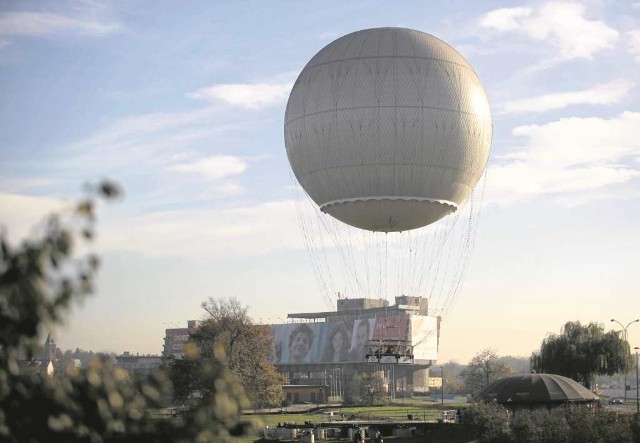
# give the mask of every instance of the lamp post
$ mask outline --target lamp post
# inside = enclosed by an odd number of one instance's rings
[[[640,349],[639,347],[635,347],[634,350],[635,350],[636,358],[636,408],[637,412],[636,419],[640,418],[640,406],[639,396],[638,383],[639,379],[638,358],[638,352]]]
[[[441,403],[443,406],[444,402],[444,368],[445,367],[441,366]]]
[[[640,322],[640,319],[636,319],[628,323],[625,327],[622,323],[615,319],[611,319],[611,322],[614,322],[618,324],[623,328],[624,334],[623,339],[624,337],[624,341],[628,343],[628,332],[627,330],[630,325],[637,322]],[[624,399],[626,402],[627,398],[627,385],[626,378],[627,372],[626,368],[626,364],[625,362],[624,379]]]

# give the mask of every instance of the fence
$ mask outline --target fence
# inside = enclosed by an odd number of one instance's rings
[[[381,420],[400,421],[413,420],[431,422],[438,422],[440,421],[452,423],[456,421],[456,410],[420,409],[412,409],[398,410],[397,408],[391,409],[381,409],[369,410],[360,412],[356,411],[352,412],[344,412],[337,416],[333,416],[331,421],[368,420]]]

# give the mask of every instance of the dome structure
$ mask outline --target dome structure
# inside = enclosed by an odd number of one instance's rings
[[[566,403],[589,403],[599,401],[599,397],[579,383],[570,378],[553,374],[521,374],[502,378],[490,384],[474,396],[474,401],[494,401],[503,405],[524,405]]]
[[[455,49],[436,37],[419,31],[401,28],[374,28],[355,32],[337,39],[318,52],[303,69],[292,89],[285,114],[285,141],[288,157],[297,180],[322,211],[349,225],[371,231],[392,232],[409,230],[428,225],[456,210],[469,194],[483,173],[488,159],[492,136],[492,119],[485,91],[473,68]]]

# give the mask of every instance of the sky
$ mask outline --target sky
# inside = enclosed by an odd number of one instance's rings
[[[492,108],[494,135],[473,253],[455,304],[443,319],[438,360],[466,362],[483,349],[492,348],[500,355],[529,356],[548,334],[559,333],[565,321],[599,322],[609,331],[640,317],[640,295],[636,278],[640,265],[640,1],[407,1],[400,3],[373,1],[272,2],[258,1],[0,1],[0,221],[12,242],[35,233],[33,226],[47,214],[82,196],[82,184],[108,177],[124,187],[125,198],[99,208],[98,237],[91,247],[103,260],[95,294],[71,312],[65,325],[55,331],[56,342],[64,349],[160,354],[165,328],[186,326],[186,320],[202,318],[201,302],[209,298],[237,297],[255,321],[281,323],[288,313],[327,310],[304,244],[296,210],[295,180],[288,165],[283,136],[284,113],[291,86],[309,58],[334,39],[360,29],[389,26],[412,28],[437,36],[457,49],[471,63],[484,85]],[[640,346],[640,323],[628,326],[630,347]]]

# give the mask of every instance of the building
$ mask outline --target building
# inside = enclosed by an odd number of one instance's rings
[[[311,390],[315,397],[330,401],[341,399],[346,385],[355,372],[376,372],[383,376],[389,398],[412,393],[429,391],[429,368],[437,359],[440,323],[440,318],[428,315],[428,298],[404,296],[395,297],[395,304],[390,306],[388,300],[363,298],[349,299],[338,299],[336,311],[288,314],[289,323],[269,325],[274,338],[275,350],[272,362],[287,378],[288,390],[302,398],[308,387],[325,387],[321,392]],[[293,395],[288,401],[296,402]],[[302,386],[300,391],[292,386]]]
[[[163,359],[182,358],[184,355],[185,348],[190,336],[198,327],[198,322],[195,320],[188,320],[186,328],[171,328],[165,330],[165,335],[162,355]]]
[[[40,361],[47,362],[54,362],[57,358],[57,346],[55,342],[50,333],[48,333],[47,337],[44,344],[43,353]]]
[[[148,374],[162,365],[162,357],[158,355],[132,355],[126,351],[121,355],[116,356],[116,361],[115,366],[126,370],[131,373]]]

